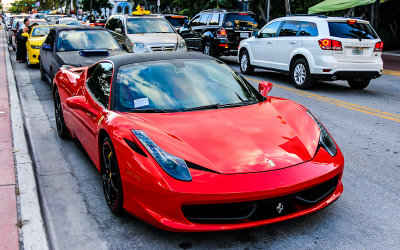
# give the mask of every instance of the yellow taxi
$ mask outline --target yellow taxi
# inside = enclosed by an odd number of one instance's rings
[[[26,60],[29,67],[30,66],[38,64],[40,59],[40,48],[42,44],[45,40],[51,29],[52,28],[56,26],[56,25],[44,25],[40,26],[36,26],[32,28],[30,34],[23,34],[23,36],[27,36],[28,38],[27,43],[26,41],[27,52],[27,56]]]

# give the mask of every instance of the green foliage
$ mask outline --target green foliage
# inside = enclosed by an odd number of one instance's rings
[[[92,0],[92,10],[97,10],[99,13],[101,8],[113,8],[113,5],[107,0]],[[83,11],[89,11],[90,7],[90,0],[82,0],[81,2]]]

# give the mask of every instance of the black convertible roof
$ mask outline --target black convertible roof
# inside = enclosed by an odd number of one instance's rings
[[[188,60],[192,59],[215,60],[215,58],[196,52],[157,52],[153,53],[131,53],[109,57],[105,59],[113,62],[116,69],[121,66],[129,64],[146,62],[164,60],[168,60],[183,59]]]

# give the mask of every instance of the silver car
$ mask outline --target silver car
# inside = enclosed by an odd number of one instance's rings
[[[185,40],[177,33],[173,27],[164,17],[157,15],[145,15],[141,16],[133,15],[112,15],[107,21],[105,28],[110,30],[114,36],[128,52],[140,53],[164,51],[182,51],[186,52],[187,50]]]

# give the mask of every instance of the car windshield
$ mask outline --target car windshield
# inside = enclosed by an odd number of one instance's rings
[[[47,16],[46,19],[46,21],[50,22],[54,22],[54,23],[59,19],[63,17],[61,16]]]
[[[194,60],[174,59],[176,60],[160,61],[138,64],[133,64],[125,65],[119,68],[117,76],[114,99],[115,109],[122,112],[177,112],[206,109],[214,109],[248,105],[260,102],[264,98],[249,83],[226,65],[220,62],[213,60]]]
[[[28,20],[30,21],[30,25],[37,24],[38,26],[47,25],[49,24],[45,21],[39,21],[32,19],[34,20]]]
[[[346,38],[367,39],[376,39],[379,37],[378,36],[371,26],[367,23],[359,23],[359,22],[352,24],[344,22],[330,22],[328,23],[329,27],[330,35],[335,37]]]
[[[42,26],[44,27],[35,27],[33,28],[31,36],[33,37],[37,37],[44,36],[48,35],[51,27],[47,26]]]
[[[182,26],[186,23],[188,23],[188,18],[183,17],[179,17],[167,16],[168,17],[164,17],[171,23],[172,26],[178,27]]]
[[[86,50],[121,50],[121,49],[118,43],[112,36],[108,31],[102,30],[70,30],[68,31],[60,31],[59,38],[57,44],[57,51],[63,51]]]
[[[258,25],[255,16],[252,14],[242,13],[238,13],[232,14],[234,13],[230,14],[227,14],[225,20],[225,26],[230,27],[248,27],[257,28]]]
[[[157,18],[131,18],[127,20],[127,30],[129,34],[146,33],[172,33],[176,32],[174,30],[171,26],[165,19]]]
[[[59,19],[58,22],[59,24],[66,25],[81,25],[81,24],[78,20],[70,19]]]

